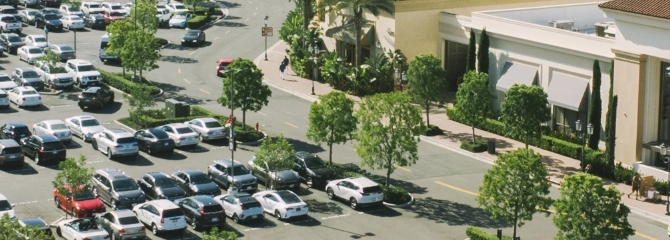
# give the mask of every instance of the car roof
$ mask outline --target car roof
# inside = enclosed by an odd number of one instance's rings
[[[96,172],[103,173],[113,179],[111,180],[117,180],[130,178],[131,177],[124,172],[118,169],[112,168],[102,168],[104,169],[100,169],[96,170]]]
[[[0,139],[0,146],[9,147],[20,147],[18,143],[13,139]]]
[[[88,115],[79,115],[77,116],[72,117],[74,118],[78,118],[83,120],[90,119],[96,119],[92,116]]]
[[[195,32],[198,33],[203,31],[201,30],[195,29],[191,29],[186,32]]]
[[[231,166],[231,159],[216,159],[218,160],[213,160],[213,163],[220,164],[218,165],[223,165],[227,167]],[[244,166],[243,164],[236,160],[234,160],[234,165],[239,165]]]
[[[54,120],[49,120],[41,121],[50,125],[55,124],[62,124],[63,122],[63,121],[56,119],[52,119]]]
[[[5,33],[2,35],[7,35],[8,37],[11,36],[15,36],[20,37],[18,34],[14,33]],[[13,16],[13,15],[2,14],[5,15],[14,17]],[[1,14],[0,16],[2,16]]]
[[[210,205],[214,205],[219,204],[214,198],[204,195],[199,195],[195,196],[189,197],[196,201],[206,206]]]
[[[171,201],[166,199],[159,199],[157,200],[153,200],[148,202],[160,208],[165,209],[177,209],[180,207]]]
[[[29,67],[18,67],[20,68],[15,68],[17,69],[25,72],[32,71],[34,72],[35,70],[33,68]]]
[[[168,174],[161,172],[149,172],[145,174],[148,175],[155,179],[158,179],[171,178]]]
[[[54,135],[48,134],[35,134],[37,135],[33,135],[33,136],[42,140],[42,142],[60,142],[60,139],[56,138]]]
[[[222,58],[218,60],[218,63],[228,63],[228,64],[232,63],[233,59],[226,58]]]
[[[148,131],[153,134],[157,133],[155,132],[165,133],[165,130],[164,130],[160,128],[152,128],[148,129],[145,129]]]
[[[353,178],[345,178],[349,181],[361,186],[362,187],[378,186],[379,184],[365,177],[359,177]]]
[[[163,126],[176,127],[187,127],[189,126],[183,123],[169,123],[171,124],[167,124]]]
[[[204,174],[201,170],[193,169],[189,169],[185,170],[179,170],[179,172],[181,172],[185,173],[189,175],[193,175],[200,174],[204,175]]]
[[[206,118],[197,118],[192,120],[197,120],[205,122],[219,122],[215,119],[210,117]]]
[[[247,193],[237,193],[233,195],[236,198],[243,204],[253,202],[258,202],[252,196]]]
[[[4,195],[0,193],[0,200],[8,200]]]
[[[10,126],[19,127],[27,127],[27,125],[21,122],[15,121],[12,121],[5,123]]]
[[[133,134],[125,130],[121,129],[107,129],[106,131],[110,132],[120,137],[132,137],[133,135]]]
[[[109,212],[118,217],[132,217],[130,216],[136,217],[136,216],[131,210],[127,209],[122,209],[124,210],[116,210]]]
[[[85,64],[88,65],[92,65],[91,63],[85,60],[79,59],[71,59],[67,61],[70,63],[72,63],[76,65],[81,65]],[[66,44],[64,44],[60,44],[57,46],[62,46]]]

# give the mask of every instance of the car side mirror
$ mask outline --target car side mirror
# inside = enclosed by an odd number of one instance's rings
[[[14,208],[18,205],[16,204],[11,204],[11,207]]]

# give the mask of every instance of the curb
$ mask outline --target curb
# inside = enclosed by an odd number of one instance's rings
[[[260,131],[263,133],[264,137],[260,139],[255,141],[247,142],[236,141],[236,143],[247,146],[255,146],[261,144],[268,136],[266,132]]]
[[[396,208],[405,208],[410,206],[414,204],[415,202],[415,200],[413,196],[409,193],[408,194],[410,195],[411,199],[409,202],[400,204],[395,204],[384,202],[382,203],[386,206]]]
[[[55,92],[39,92],[40,95],[58,95],[62,93],[64,91],[62,90],[58,90]]]
[[[493,165],[495,161],[468,151],[463,149],[446,144],[444,144],[432,139],[432,138],[421,135],[420,138],[421,140],[439,147],[445,148],[457,153],[458,153],[464,156],[472,158],[485,163]]]

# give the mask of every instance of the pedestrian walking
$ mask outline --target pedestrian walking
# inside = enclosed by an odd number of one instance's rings
[[[586,173],[590,173],[591,169],[591,164],[587,164],[587,165],[584,171]]]
[[[288,66],[289,64],[289,59],[287,57],[286,55],[282,62],[283,65]]]
[[[628,194],[628,198],[630,198],[630,196],[632,193],[636,193],[636,200],[638,200],[639,194],[639,190],[641,182],[641,179],[639,173],[635,173],[635,174],[632,180],[632,192]]]
[[[284,79],[284,73],[286,68],[286,64],[285,66],[282,62],[282,64],[280,64],[279,68],[280,72],[280,76],[283,81]]]

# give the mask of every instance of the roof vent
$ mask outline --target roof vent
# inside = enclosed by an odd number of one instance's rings
[[[569,30],[573,31],[572,30],[574,26],[574,21],[568,20],[554,20],[548,22],[548,26],[561,29]]]

